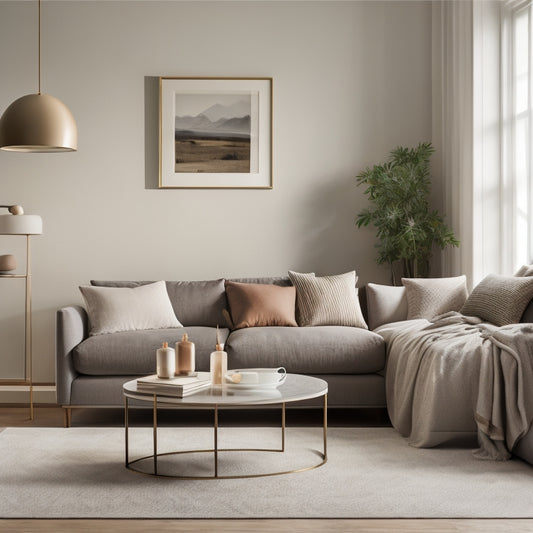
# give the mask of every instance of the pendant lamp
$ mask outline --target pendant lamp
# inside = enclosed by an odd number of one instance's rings
[[[77,128],[75,120],[72,114],[65,104],[55,97],[41,93],[41,0],[38,0],[38,80],[39,90],[37,94],[28,94],[14,101],[5,111],[0,119],[0,148],[5,151],[24,152],[60,152],[77,150]]]

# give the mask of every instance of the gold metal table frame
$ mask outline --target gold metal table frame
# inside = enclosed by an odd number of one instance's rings
[[[269,472],[257,474],[237,475],[219,475],[219,452],[276,452],[281,453],[285,451],[286,410],[286,401],[276,405],[281,405],[281,447],[277,449],[247,448],[218,448],[218,431],[219,427],[218,414],[220,405],[216,403],[205,407],[212,407],[214,411],[213,433],[214,443],[213,449],[184,450],[162,453],[158,453],[157,447],[158,443],[157,439],[158,433],[157,417],[158,399],[164,399],[154,393],[153,398],[153,454],[130,460],[129,453],[129,405],[128,396],[125,395],[125,467],[134,472],[151,476],[188,480],[211,479],[237,479],[265,477],[308,471],[324,465],[327,461],[327,389],[325,391],[323,405],[323,452],[312,450],[317,453],[321,459],[318,463],[292,470]],[[187,454],[193,453],[212,453],[214,466],[213,475],[185,476],[173,475],[162,473],[158,467],[158,457]],[[153,472],[146,472],[136,468],[140,462],[153,460]],[[223,407],[235,407],[238,405],[225,405]]]

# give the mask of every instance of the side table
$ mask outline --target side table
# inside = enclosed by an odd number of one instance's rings
[[[25,320],[24,324],[25,334],[24,350],[25,362],[24,378],[10,379],[0,379],[0,385],[29,386],[29,396],[30,420],[34,419],[33,384],[32,351],[31,294],[31,235],[42,234],[42,220],[40,216],[36,215],[23,215],[23,209],[19,206],[0,206],[1,207],[7,207],[12,214],[8,215],[0,215],[0,235],[26,236],[26,270],[25,274],[4,274],[0,276],[0,279],[25,279]]]

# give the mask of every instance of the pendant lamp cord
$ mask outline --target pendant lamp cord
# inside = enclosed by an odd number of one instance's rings
[[[41,0],[38,0],[38,94],[41,95]]]

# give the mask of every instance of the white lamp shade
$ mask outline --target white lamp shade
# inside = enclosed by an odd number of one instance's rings
[[[42,94],[28,94],[14,101],[5,111],[0,119],[0,148],[7,151],[30,152],[50,152],[73,151],[77,150],[77,127],[74,117],[66,105],[58,99],[50,95]]]
[[[42,226],[42,218],[38,215],[19,215],[5,214],[0,216],[0,235],[21,235],[42,234],[43,227]]]

